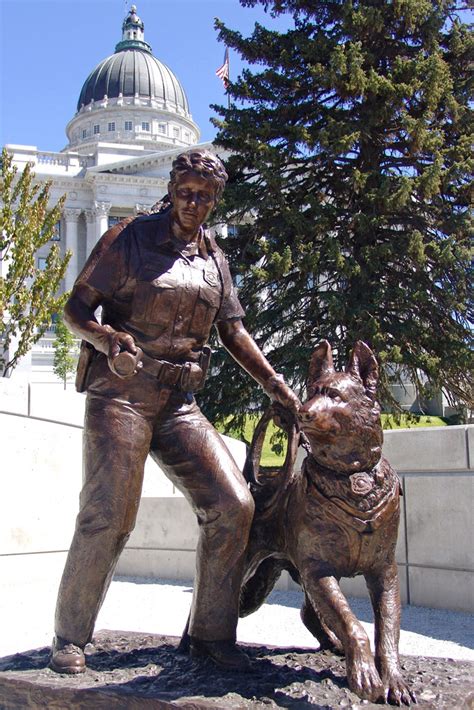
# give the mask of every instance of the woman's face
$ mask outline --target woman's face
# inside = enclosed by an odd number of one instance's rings
[[[206,220],[216,203],[215,189],[211,181],[193,172],[188,172],[181,176],[176,184],[170,184],[169,189],[171,199],[173,204],[172,211],[172,217],[182,235],[191,237],[196,234],[200,227]]]

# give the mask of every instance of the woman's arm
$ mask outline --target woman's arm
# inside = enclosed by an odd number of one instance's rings
[[[118,375],[113,366],[113,360],[120,352],[127,351],[136,356],[137,350],[133,337],[127,333],[115,331],[111,326],[99,324],[94,314],[96,309],[101,303],[101,296],[98,291],[84,284],[78,284],[73,290],[64,310],[64,318],[69,327],[76,335],[92,344],[96,350],[103,353],[107,356],[109,365],[114,373]]]
[[[283,406],[296,413],[301,405],[299,399],[284,381],[282,376],[277,374],[243,325],[242,320],[232,320],[218,323],[217,327],[221,342],[239,364],[259,383],[270,398],[277,401]]]

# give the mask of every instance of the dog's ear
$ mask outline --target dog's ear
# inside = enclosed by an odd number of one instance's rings
[[[316,346],[311,359],[307,381],[308,393],[311,397],[311,387],[315,381],[319,379],[323,375],[327,373],[334,372],[333,360],[331,347],[328,341],[323,340]]]
[[[349,363],[347,367],[347,372],[352,375],[361,379],[364,386],[369,397],[375,400],[379,373],[377,361],[373,353],[366,343],[362,341],[357,341],[352,351]]]

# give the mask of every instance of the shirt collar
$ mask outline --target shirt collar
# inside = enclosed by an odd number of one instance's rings
[[[163,246],[168,245],[178,251],[176,244],[176,240],[172,239],[171,228],[171,210],[162,215],[161,219],[157,221],[156,242],[158,246]],[[216,248],[216,244],[214,238],[201,226],[197,241],[197,248],[196,252],[192,251],[191,254],[198,253],[202,258],[207,259],[209,255],[209,252],[214,252]]]

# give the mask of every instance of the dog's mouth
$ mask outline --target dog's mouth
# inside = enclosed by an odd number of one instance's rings
[[[335,418],[328,413],[320,413],[316,416],[310,412],[300,411],[298,414],[298,419],[301,429],[308,434],[314,433],[315,434],[326,434],[330,432],[336,433],[342,428]]]
[[[373,446],[366,450],[362,451],[356,448],[341,450],[327,443],[313,441],[311,448],[311,454],[315,461],[325,468],[345,474],[349,475],[356,472],[371,470],[379,461],[381,456],[381,446]]]

